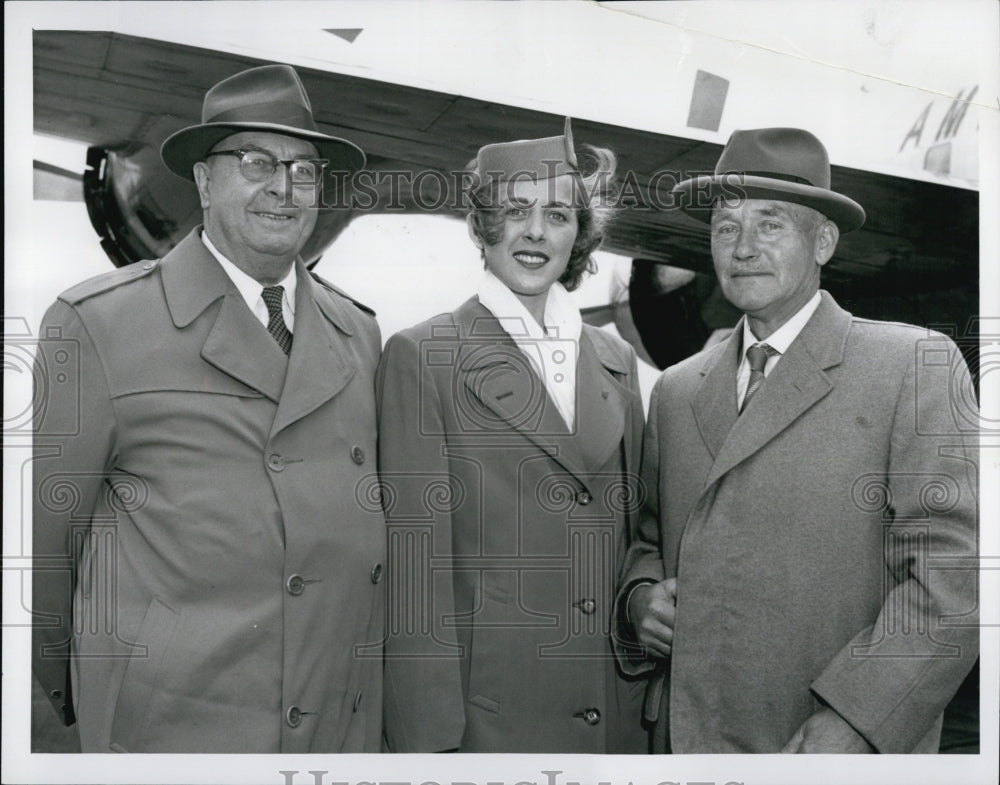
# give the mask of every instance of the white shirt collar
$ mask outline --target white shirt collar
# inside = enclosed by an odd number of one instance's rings
[[[818,290],[809,301],[786,322],[767,338],[764,342],[781,354],[784,354],[815,312],[821,301],[821,296]],[[743,322],[742,347],[742,357],[745,358],[748,348],[759,341],[750,328],[748,319],[744,316]]]
[[[495,276],[487,270],[478,289],[479,302],[494,315],[522,353],[527,357],[570,432],[575,432],[577,358],[582,327],[582,318],[571,297],[564,287],[557,282],[549,288],[543,318],[545,330],[538,324],[521,301]]]
[[[518,339],[533,341],[551,338],[579,340],[582,329],[582,318],[570,295],[562,284],[556,282],[549,289],[543,317],[545,329],[540,326],[517,296],[490,271],[486,270],[477,292],[481,304],[493,313],[503,328],[517,343]]]
[[[244,272],[222,254],[214,245],[208,236],[207,232],[203,230],[201,236],[203,243],[220,264],[237,289],[251,311],[256,313],[259,309],[255,307],[261,299],[261,295],[264,286]],[[278,285],[284,286],[284,297],[283,308],[294,315],[295,309],[295,297],[297,278],[294,264],[286,276]],[[264,322],[266,324],[266,316]]]

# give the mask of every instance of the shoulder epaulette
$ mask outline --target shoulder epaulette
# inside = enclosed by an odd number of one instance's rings
[[[116,288],[130,282],[148,276],[157,266],[160,260],[149,260],[136,262],[125,267],[102,274],[89,279],[68,289],[59,295],[60,299],[71,305],[75,305],[85,300]]]
[[[341,289],[318,275],[314,272],[310,270],[310,274],[315,281],[322,286],[348,300],[358,308],[374,317],[376,313],[372,308],[358,301]]]

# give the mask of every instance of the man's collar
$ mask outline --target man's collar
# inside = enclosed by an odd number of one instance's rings
[[[209,251],[218,262],[231,280],[252,312],[261,295],[263,285],[244,272],[218,250],[209,237],[207,231],[202,230],[201,235],[201,240]],[[295,312],[296,273],[294,263],[284,279],[277,284],[284,287],[284,298],[292,314]]]
[[[795,339],[800,333],[821,303],[821,295],[817,290],[811,299],[780,327],[764,341],[779,353],[784,354]],[[748,348],[759,341],[749,327],[749,321],[744,315],[743,322],[741,357],[745,357]]]

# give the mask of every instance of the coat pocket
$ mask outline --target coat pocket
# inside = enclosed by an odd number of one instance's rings
[[[117,699],[111,731],[110,748],[117,752],[140,752],[144,732],[149,719],[148,710],[154,690],[162,688],[161,678],[168,658],[168,651],[179,616],[173,609],[154,597],[150,602],[142,621],[134,645],[139,648],[129,658]]]

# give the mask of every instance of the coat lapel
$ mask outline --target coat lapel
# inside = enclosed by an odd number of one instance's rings
[[[726,473],[762,448],[831,391],[833,384],[825,370],[840,363],[851,323],[851,315],[839,308],[827,293],[823,292],[820,306],[767,378],[766,382],[744,413],[736,419],[717,455],[706,482],[708,488]],[[735,390],[735,365],[726,384]]]
[[[725,343],[708,357],[702,372],[704,379],[694,396],[691,404],[698,429],[712,457],[717,457],[738,416],[736,397],[736,378],[741,340],[742,322],[739,322]]]
[[[313,280],[301,261],[297,261],[296,310],[292,349],[289,357],[283,392],[272,430],[275,433],[314,411],[340,392],[356,372],[356,368],[350,361],[344,338],[353,333],[353,322],[344,311],[344,304],[336,300]]]
[[[536,445],[576,477],[585,476],[582,456],[558,410],[549,397],[541,380],[533,370],[530,363],[490,311],[473,298],[456,311],[460,339],[457,366],[460,379],[468,394],[490,411],[491,419],[478,418],[472,425],[483,430],[498,430],[512,428]]]
[[[180,329],[190,325],[218,300],[222,300],[201,351],[202,358],[219,370],[276,402],[281,398],[288,360],[273,339],[255,318],[225,272],[200,240],[200,225],[162,260],[161,271],[165,296],[175,325]]]

